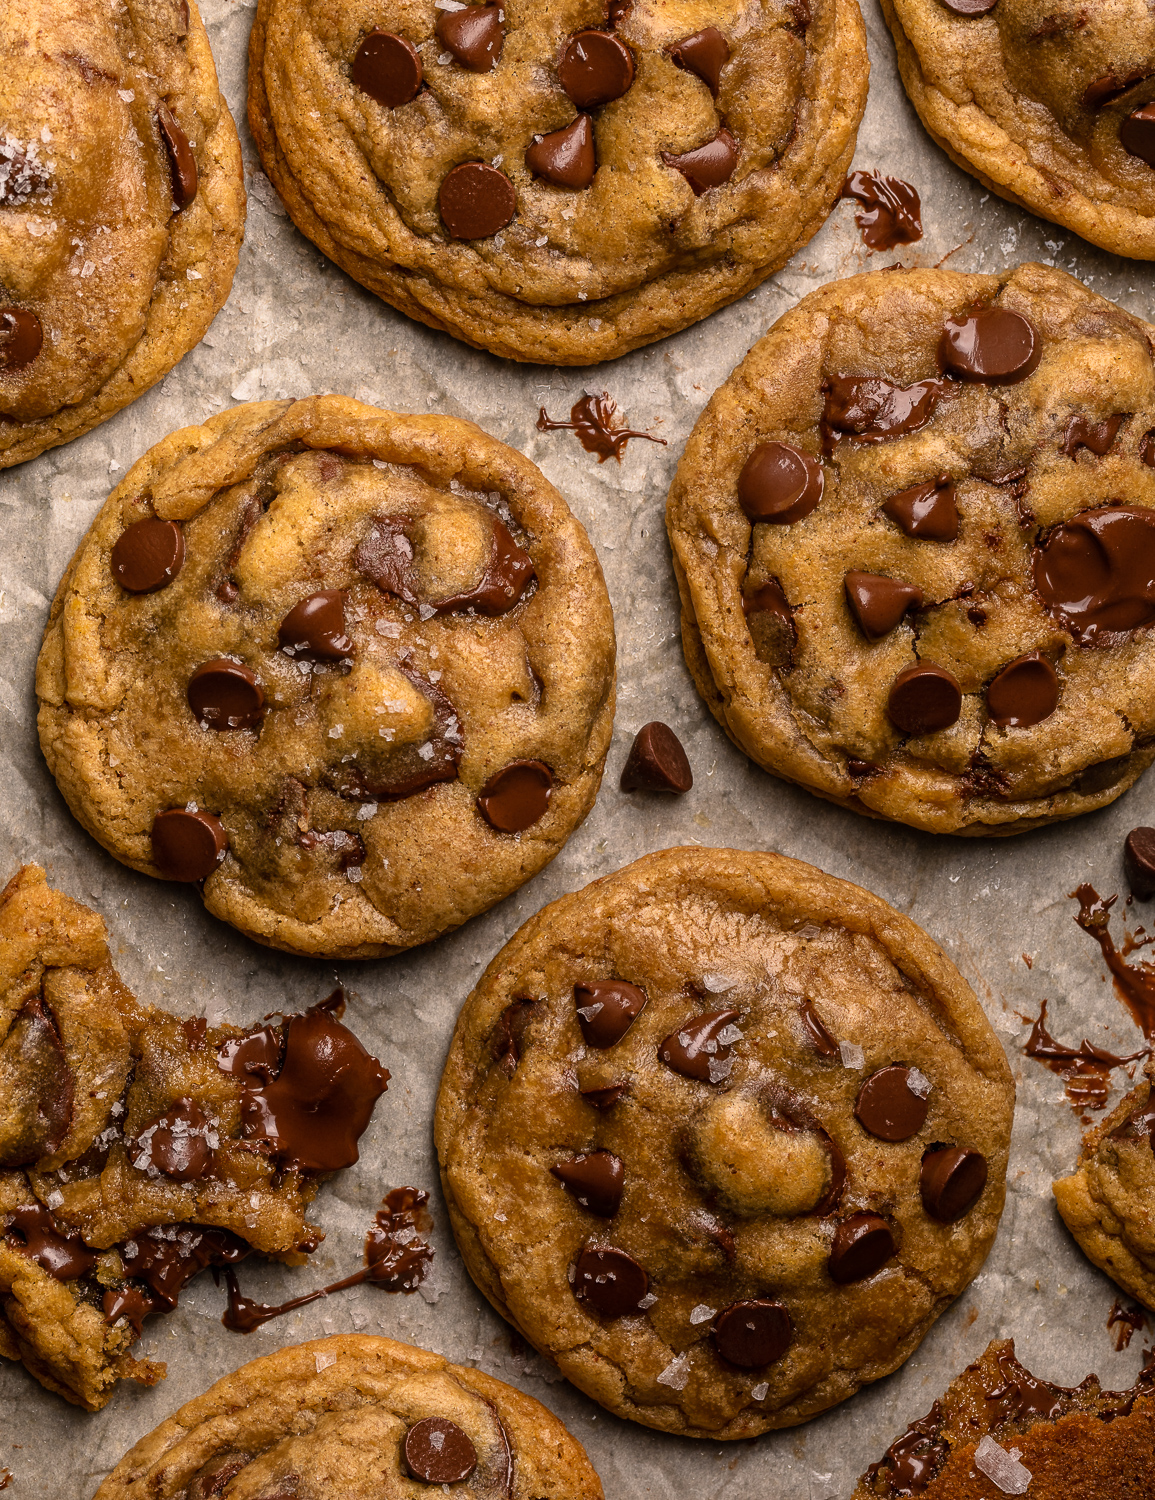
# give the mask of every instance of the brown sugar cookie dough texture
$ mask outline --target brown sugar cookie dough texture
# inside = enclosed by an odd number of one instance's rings
[[[456,1366],[437,1355],[381,1337],[344,1335],[303,1343],[247,1363],[190,1402],[136,1444],[101,1485],[93,1500],[203,1500],[222,1495],[234,1500],[377,1500],[383,1496],[454,1495],[466,1500],[604,1500],[602,1486],[582,1447],[553,1414],[532,1398],[477,1369]]]
[[[1155,17],[1145,0],[1122,0],[1090,5],[1068,0],[880,0],[896,44],[899,69],[907,91],[926,128],[951,159],[999,195],[1115,253],[1155,260]]]
[[[0,469],[85,433],[146,391],[196,345],[227,298],[238,258],[246,208],[237,131],[220,92],[205,30],[193,0],[135,0],[120,7],[103,0],[11,0],[0,15]]]
[[[894,270],[837,281],[809,295],[774,325],[715,395],[694,428],[670,491],[667,520],[681,597],[684,654],[699,691],[736,744],[765,768],[859,812],[948,833],[1011,833],[1104,806],[1131,786],[1155,756],[1155,386],[1150,327],[1056,270],[1028,263],[1000,276]]]
[[[197,882],[208,910],[260,941],[303,954],[370,958],[428,941],[505,897],[550,861],[594,802],[611,733],[614,697],[614,623],[600,567],[583,529],[538,469],[514,451],[458,419],[394,415],[336,396],[238,407],[155,445],[114,490],[78,549],[53,605],[38,668],[41,747],[73,813],[112,854],[140,871],[172,880]]]
[[[499,953],[462,1009],[442,1081],[434,1126],[447,1205],[466,1266],[495,1307],[576,1385],[616,1414],[664,1431],[710,1439],[738,1439],[806,1421],[899,1367],[984,1262],[1001,1215],[1014,1089],[1003,1053],[969,987],[924,932],[870,893],[779,855],[685,848],[651,855],[543,909]]]
[[[354,278],[410,317],[502,356],[575,366],[598,363],[686,327],[754,288],[815,234],[839,196],[865,103],[868,66],[863,24],[855,0],[757,0],[745,7],[713,0],[689,9],[641,0],[515,0],[328,3],[324,0],[260,0],[250,43],[249,122],[265,168],[299,229]]]

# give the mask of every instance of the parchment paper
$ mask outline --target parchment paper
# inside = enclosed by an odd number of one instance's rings
[[[1117,1289],[1082,1257],[1055,1214],[1048,1185],[1071,1168],[1081,1131],[1056,1077],[1022,1054],[1025,1015],[1050,996],[1052,1031],[1126,1052],[1142,1045],[1066,895],[1082,880],[1122,893],[1121,840],[1133,825],[1155,822],[1155,775],[1104,812],[1005,841],[954,840],[864,819],[769,777],[735,750],[702,705],[683,664],[662,507],[678,456],[701,407],[752,343],[798,298],[824,281],[892,261],[994,271],[1032,257],[1059,265],[1144,318],[1154,313],[1150,267],[1110,256],[989,196],[928,141],[898,82],[890,37],[872,0],[864,0],[874,76],[855,163],[910,179],[922,194],[926,238],[891,255],[867,255],[846,202],[799,257],[747,299],[677,336],[597,370],[561,371],[502,362],[406,320],[348,279],[294,230],[260,169],[244,123],[246,47],[253,12],[246,0],[203,0],[202,11],[245,151],[250,220],[231,299],[204,340],[161,385],[94,432],[0,477],[0,879],[28,859],[45,864],[52,882],[101,911],[111,930],[114,961],[128,984],[147,1001],[247,1024],[271,1009],[312,1004],[340,980],[352,994],[349,1021],[394,1074],[362,1146],[361,1162],[324,1187],[311,1215],[328,1233],[311,1266],[294,1272],[253,1262],[240,1268],[246,1294],[277,1302],[354,1270],[371,1216],[389,1187],[407,1183],[431,1190],[438,1259],[424,1295],[390,1295],[365,1286],[305,1308],[245,1337],[220,1326],[224,1295],[206,1274],[183,1293],[178,1311],[145,1324],[144,1353],[168,1360],[168,1378],[148,1392],[125,1382],[105,1412],[88,1416],[46,1392],[17,1364],[0,1367],[0,1464],[14,1473],[13,1499],[86,1500],[131,1444],[217,1378],[257,1355],[328,1331],[378,1330],[480,1366],[547,1403],[586,1445],[612,1500],[729,1496],[737,1500],[825,1500],[850,1494],[857,1476],[993,1337],[1014,1336],[1020,1356],[1042,1376],[1073,1384],[1094,1368],[1108,1385],[1128,1386],[1140,1365],[1142,1339],[1117,1355],[1105,1323]],[[612,1418],[516,1344],[462,1270],[438,1196],[430,1117],[442,1060],[459,1005],[497,948],[540,906],[649,851],[692,841],[708,846],[777,849],[871,888],[929,929],[975,987],[1011,1058],[1019,1089],[1006,1214],[987,1266],[900,1372],[804,1427],[729,1446],[670,1438]],[[119,473],[162,436],[239,401],[333,390],[398,409],[466,416],[537,461],[586,526],[604,567],[617,621],[619,693],[615,736],[598,805],[551,867],[492,912],[433,945],[384,962],[334,967],[265,951],[206,916],[194,892],[144,878],[115,863],[71,818],[40,758],[35,730],[34,665],[49,602],[75,546]],[[680,800],[621,795],[616,781],[635,730],[659,717],[682,736],[697,777],[693,791]],[[665,436],[668,447],[632,440],[620,466],[583,452],[572,433],[534,431],[538,404],[563,417],[584,389],[609,390],[632,425]]]

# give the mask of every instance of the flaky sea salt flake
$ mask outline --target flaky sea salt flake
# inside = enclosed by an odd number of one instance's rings
[[[657,1382],[664,1384],[675,1390],[682,1391],[688,1383],[691,1371],[690,1360],[687,1353],[682,1353],[669,1363],[656,1377]]]
[[[1002,1493],[1010,1495],[1026,1494],[1032,1478],[1031,1472],[987,1434],[981,1439],[976,1448],[974,1461],[977,1468],[998,1487]]]
[[[859,1069],[865,1066],[865,1056],[862,1047],[850,1041],[843,1040],[838,1043],[841,1061],[843,1066],[850,1069]]]
[[[335,1353],[317,1351],[315,1354],[315,1367],[318,1374],[323,1372],[326,1369],[336,1364],[337,1358]]]
[[[908,1086],[911,1092],[924,1099],[928,1096],[932,1088],[931,1080],[916,1067],[909,1070],[908,1078]]]

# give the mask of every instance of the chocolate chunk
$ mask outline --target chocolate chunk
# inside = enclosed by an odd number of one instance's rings
[[[635,69],[633,55],[627,47],[611,33],[597,30],[585,30],[574,35],[567,44],[558,67],[558,77],[562,88],[579,110],[587,110],[612,101],[624,95],[633,82]]]
[[[968,18],[989,14],[995,7],[999,0],[940,0],[945,8],[960,16]]]
[[[950,392],[950,383],[944,380],[927,379],[905,388],[883,377],[869,376],[832,376],[823,381],[824,402],[823,425],[827,430],[845,434],[861,442],[877,442],[921,429],[931,420],[938,402]]]
[[[815,1009],[813,1001],[808,997],[803,997],[798,1003],[798,1011],[808,1037],[821,1056],[832,1057],[839,1055],[838,1045]]]
[[[415,549],[407,531],[414,525],[410,517],[402,515],[376,515],[354,554],[354,567],[384,592],[392,594],[409,604],[418,605],[418,583],[415,566]]]
[[[716,27],[711,26],[685,37],[670,49],[670,55],[676,66],[693,73],[705,83],[713,96],[717,97],[721,70],[730,57],[730,48],[722,34]]]
[[[420,55],[408,40],[396,34],[381,30],[373,30],[366,35],[359,46],[350,68],[350,77],[356,86],[386,108],[395,109],[411,101],[420,90],[424,78]]]
[[[719,128],[714,138],[700,146],[682,154],[661,153],[665,165],[679,172],[686,180],[697,198],[713,187],[721,186],[731,178],[737,164],[739,150],[737,141],[724,126]]]
[[[180,571],[185,557],[185,546],[182,529],[177,523],[156,518],[147,518],[131,525],[122,532],[113,547],[110,558],[113,579],[130,593],[149,593],[163,588],[173,581]]]
[[[161,137],[168,157],[170,167],[172,199],[175,211],[180,211],[195,199],[198,189],[198,172],[196,160],[187,137],[170,110],[164,103],[157,108],[156,118]]]
[[[619,1209],[624,1187],[624,1167],[620,1159],[607,1151],[596,1151],[561,1162],[550,1168],[551,1172],[581,1205],[600,1217],[612,1218]]]
[[[574,1294],[595,1312],[606,1318],[613,1319],[639,1311],[638,1304],[648,1293],[649,1277],[641,1265],[624,1251],[613,1247],[599,1247],[587,1245],[581,1249],[575,1264],[573,1282]]]
[[[1042,354],[1042,344],[1032,324],[1020,314],[1002,307],[988,307],[968,316],[947,320],[938,347],[939,366],[960,380],[1002,385],[1016,383],[1030,375],[1038,365]]]
[[[537,138],[525,152],[525,163],[531,173],[557,186],[573,189],[585,189],[591,184],[597,168],[592,123],[589,114],[579,114],[569,126]]]
[[[786,1351],[792,1339],[792,1323],[786,1308],[779,1302],[760,1299],[734,1303],[720,1313],[713,1328],[713,1340],[718,1353],[731,1364],[744,1369],[760,1368],[776,1362]]]
[[[684,793],[693,787],[693,774],[683,747],[674,732],[664,722],[652,721],[638,731],[621,775],[620,784],[622,790],[627,792],[638,790]]]
[[[840,197],[854,199],[861,205],[854,217],[865,244],[871,249],[889,251],[901,244],[913,243],[922,238],[921,203],[917,190],[909,182],[879,173],[859,170],[848,175],[843,184]]]
[[[1129,115],[1120,125],[1120,143],[1129,154],[1143,160],[1148,166],[1155,166],[1155,102],[1146,104]]]
[[[0,374],[19,371],[31,364],[41,351],[43,340],[42,326],[39,317],[28,309],[7,306],[0,308]]]
[[[889,692],[887,707],[888,716],[898,729],[907,735],[921,735],[945,729],[957,722],[961,712],[962,694],[960,684],[951,672],[931,663],[922,663],[906,669],[896,676]]]
[[[1050,661],[1035,651],[1016,659],[998,673],[987,688],[987,705],[992,721],[1000,727],[1030,727],[1043,721],[1053,713],[1058,704],[1059,686],[1057,675]]]
[[[249,667],[222,656],[204,663],[195,670],[189,679],[187,696],[190,708],[202,726],[220,731],[235,729],[252,729],[261,722],[264,712],[264,694],[255,674]]]
[[[435,27],[436,35],[446,49],[465,67],[473,72],[484,73],[492,70],[500,58],[503,46],[504,28],[498,4],[468,5],[465,9],[439,12]]]
[[[581,1089],[581,1097],[598,1110],[604,1111],[610,1108],[619,1101],[628,1090],[628,1084],[624,1082],[619,1082],[600,1088]]]
[[[824,486],[824,471],[820,461],[791,445],[776,441],[758,445],[746,460],[737,483],[738,501],[750,521],[792,524],[810,514],[820,502]]]
[[[345,630],[345,593],[340,590],[326,590],[308,596],[290,610],[279,626],[278,639],[281,649],[294,658],[305,658],[315,661],[330,661],[344,659],[352,654],[353,642]]]
[[[41,1158],[56,1152],[67,1136],[74,1115],[75,1077],[70,1067],[55,1016],[39,991],[31,995],[17,1014],[0,1049],[0,1091],[5,1097],[5,1127],[0,1143],[0,1169],[31,1166]]]
[[[21,1204],[10,1210],[10,1228],[15,1231],[23,1243],[17,1242],[16,1247],[57,1280],[64,1281],[87,1275],[95,1269],[98,1258],[84,1244],[79,1234],[71,1234],[61,1228],[47,1209],[38,1204],[26,1205]]]
[[[891,1064],[878,1070],[863,1082],[856,1099],[855,1114],[864,1128],[877,1138],[891,1142],[902,1141],[918,1133],[924,1125],[929,1109],[927,1098],[915,1092],[910,1085],[912,1069],[900,1064]]]
[[[135,1168],[146,1171],[152,1166],[178,1182],[194,1181],[209,1175],[213,1166],[213,1154],[206,1137],[210,1130],[209,1121],[200,1106],[188,1095],[175,1100],[171,1108],[151,1123],[129,1146],[130,1159]]]
[[[836,1229],[828,1262],[828,1270],[832,1280],[839,1284],[851,1284],[873,1276],[897,1251],[891,1228],[884,1219],[875,1213],[861,1212],[842,1221]]]
[[[1090,644],[1131,632],[1155,622],[1155,511],[1137,506],[1107,506],[1082,512],[1054,528],[1033,554],[1034,586],[1046,610],[1081,644]]]
[[[1113,73],[1106,74],[1088,84],[1083,93],[1082,102],[1084,107],[1091,110],[1097,110],[1117,98],[1136,83],[1144,81],[1151,76],[1145,69],[1139,69],[1120,77]]]
[[[574,1000],[579,1022],[586,1045],[602,1050],[612,1047],[620,1041],[646,1005],[648,997],[640,987],[619,979],[610,979],[574,984]]]
[[[476,798],[478,811],[495,831],[514,833],[524,831],[545,816],[554,784],[551,770],[541,761],[527,759],[513,761],[490,777]]]
[[[862,633],[872,642],[882,639],[896,627],[908,610],[921,608],[924,601],[923,591],[917,586],[881,575],[853,571],[846,574],[844,584],[848,604]]]
[[[1148,827],[1136,827],[1127,835],[1124,846],[1124,870],[1132,894],[1138,899],[1147,900],[1155,895],[1155,829]]]
[[[454,167],[445,177],[439,190],[439,206],[441,217],[451,237],[459,239],[481,239],[494,235],[511,223],[517,208],[516,192],[510,179],[497,169],[482,161],[469,161]]]
[[[1124,418],[1123,414],[1115,414],[1097,423],[1091,421],[1084,415],[1072,416],[1066,428],[1061,446],[1062,453],[1068,458],[1076,459],[1080,448],[1086,448],[1097,456],[1104,456],[1109,452]]]
[[[440,1417],[430,1417],[421,1420],[408,1429],[404,1442],[404,1455],[408,1470],[414,1478],[434,1484],[452,1484],[466,1479],[477,1466],[477,1455],[473,1443],[464,1431],[450,1420]]]
[[[920,1190],[923,1203],[928,1214],[944,1223],[951,1223],[963,1216],[976,1202],[986,1186],[988,1171],[985,1158],[978,1151],[957,1147],[943,1147],[930,1150],[923,1156],[920,1172]]]
[[[955,484],[948,474],[943,474],[934,480],[915,486],[891,496],[882,506],[883,512],[895,520],[907,536],[921,540],[951,542],[957,539],[959,526]]]
[[[198,881],[207,878],[223,859],[228,848],[228,838],[219,818],[210,813],[185,809],[171,809],[158,814],[154,821],[151,836],[152,859],[163,878],[182,881]]]
[[[731,1044],[719,1040],[719,1034],[738,1020],[738,1010],[728,1009],[691,1016],[662,1042],[658,1050],[658,1058],[674,1071],[688,1078],[715,1083],[728,1077],[731,1065]]]

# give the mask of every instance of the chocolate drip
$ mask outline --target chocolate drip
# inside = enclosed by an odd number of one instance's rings
[[[1149,1043],[1155,1040],[1155,969],[1145,961],[1132,966],[1125,961],[1126,955],[1146,943],[1127,939],[1123,952],[1117,950],[1109,930],[1109,912],[1118,897],[1101,898],[1091,885],[1083,883],[1071,894],[1081,905],[1075,922],[1098,943],[1105,962],[1113,978],[1116,992],[1124,1002]]]
[[[141,1231],[119,1248],[126,1277],[144,1286],[131,1284],[104,1292],[103,1309],[106,1322],[112,1325],[124,1316],[140,1334],[144,1317],[154,1312],[167,1311],[176,1307],[180,1293],[189,1281],[208,1266],[230,1265],[250,1254],[250,1246],[227,1230],[191,1225],[177,1225]]]
[[[16,1247],[57,1280],[64,1281],[87,1275],[95,1269],[97,1258],[84,1244],[79,1234],[70,1234],[60,1228],[50,1212],[39,1204],[18,1206],[9,1212],[9,1227],[21,1238],[16,1241]]]
[[[1060,1044],[1045,1027],[1048,1001],[1044,999],[1024,1049],[1026,1055],[1041,1061],[1053,1072],[1064,1079],[1068,1100],[1076,1111],[1087,1109],[1101,1110],[1106,1104],[1110,1087],[1110,1073],[1113,1068],[1124,1066],[1147,1055],[1148,1047],[1129,1055],[1115,1055],[1084,1040],[1077,1049]]]
[[[1149,1320],[1145,1312],[1138,1306],[1125,1307],[1120,1300],[1116,1299],[1109,1312],[1106,1324],[1108,1332],[1112,1333],[1116,1352],[1121,1352],[1129,1346],[1134,1333],[1147,1328]]]
[[[1009,1350],[1003,1348],[995,1358],[1004,1382],[992,1390],[984,1391],[989,1426],[1022,1421],[1052,1421],[1063,1414],[1069,1400],[1076,1393],[1072,1390],[1059,1387],[1036,1377],[1023,1367]]]
[[[599,395],[587,392],[571,408],[569,421],[555,421],[548,416],[544,407],[540,407],[536,426],[538,431],[573,430],[585,451],[597,454],[599,464],[612,456],[619,461],[629,439],[637,437],[666,446],[666,440],[645,432],[612,425],[617,403],[604,391]]]
[[[854,199],[861,205],[854,216],[865,244],[872,250],[890,251],[900,244],[913,243],[922,238],[921,204],[918,192],[910,183],[880,173],[859,170],[849,174],[842,185],[841,197]]]

